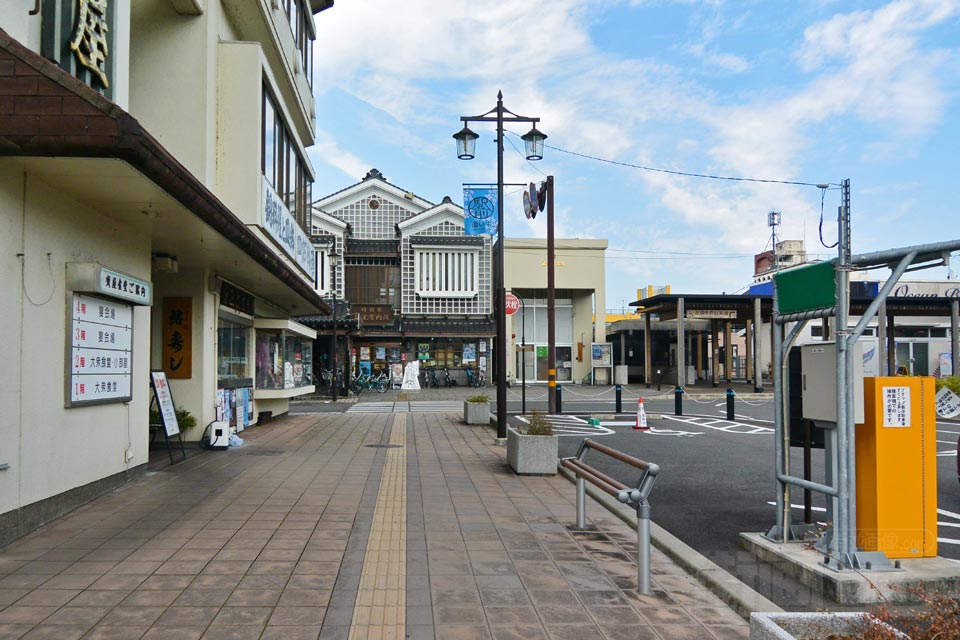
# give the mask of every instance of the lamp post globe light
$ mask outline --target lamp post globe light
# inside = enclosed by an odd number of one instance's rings
[[[536,129],[535,124],[541,119],[517,115],[503,107],[502,91],[497,94],[497,107],[477,116],[460,116],[465,127],[452,136],[456,141],[458,158],[465,160],[474,159],[477,135],[467,125],[471,122],[496,122],[497,168],[497,256],[494,283],[494,311],[496,319],[496,331],[495,374],[497,385],[496,402],[497,438],[501,440],[506,438],[507,417],[506,398],[506,366],[507,350],[504,277],[504,263],[505,249],[504,244],[503,179],[504,122],[522,122],[534,125],[530,131],[522,137],[525,144],[526,158],[531,161],[542,159],[543,143],[547,136]]]

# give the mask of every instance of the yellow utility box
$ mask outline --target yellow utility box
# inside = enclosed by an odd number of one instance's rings
[[[931,377],[879,377],[864,379],[864,423],[856,426],[856,507],[857,545],[865,551],[881,551],[891,558],[932,557],[937,555],[937,468],[935,380]]]

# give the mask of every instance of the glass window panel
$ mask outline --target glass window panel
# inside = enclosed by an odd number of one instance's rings
[[[264,175],[271,184],[276,188],[276,146],[275,113],[271,98],[264,87],[263,113],[262,168]]]
[[[247,342],[250,329],[245,326],[220,318],[218,322],[218,375],[221,380],[248,378]]]

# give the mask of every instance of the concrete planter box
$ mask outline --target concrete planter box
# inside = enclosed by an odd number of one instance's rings
[[[869,614],[862,612],[838,613],[752,613],[750,619],[750,640],[816,640],[834,634],[848,634],[854,637],[860,637],[867,622],[864,618],[873,618]],[[899,638],[907,639],[906,635],[874,619],[874,623],[888,628]]]
[[[464,421],[470,425],[489,425],[490,421],[490,407],[489,402],[472,402],[464,401]]]
[[[509,465],[517,474],[526,475],[556,475],[558,460],[558,436],[536,436],[523,434],[508,425],[507,432],[507,460]]]

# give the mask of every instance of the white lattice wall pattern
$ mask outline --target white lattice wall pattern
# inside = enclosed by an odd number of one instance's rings
[[[417,295],[417,284],[415,280],[415,259],[416,249],[411,246],[410,237],[404,237],[401,241],[402,287],[402,313],[413,315],[485,315],[491,313],[492,269],[491,256],[491,237],[481,236],[483,240],[483,247],[474,247],[479,250],[477,276],[477,295],[469,297],[444,297],[440,296],[422,297]],[[463,237],[463,226],[446,221],[415,234],[418,237]],[[473,247],[464,246],[465,250]]]
[[[330,213],[335,217],[351,225],[351,238],[361,240],[391,240],[396,238],[395,225],[415,215],[414,211],[375,196],[370,196]]]

